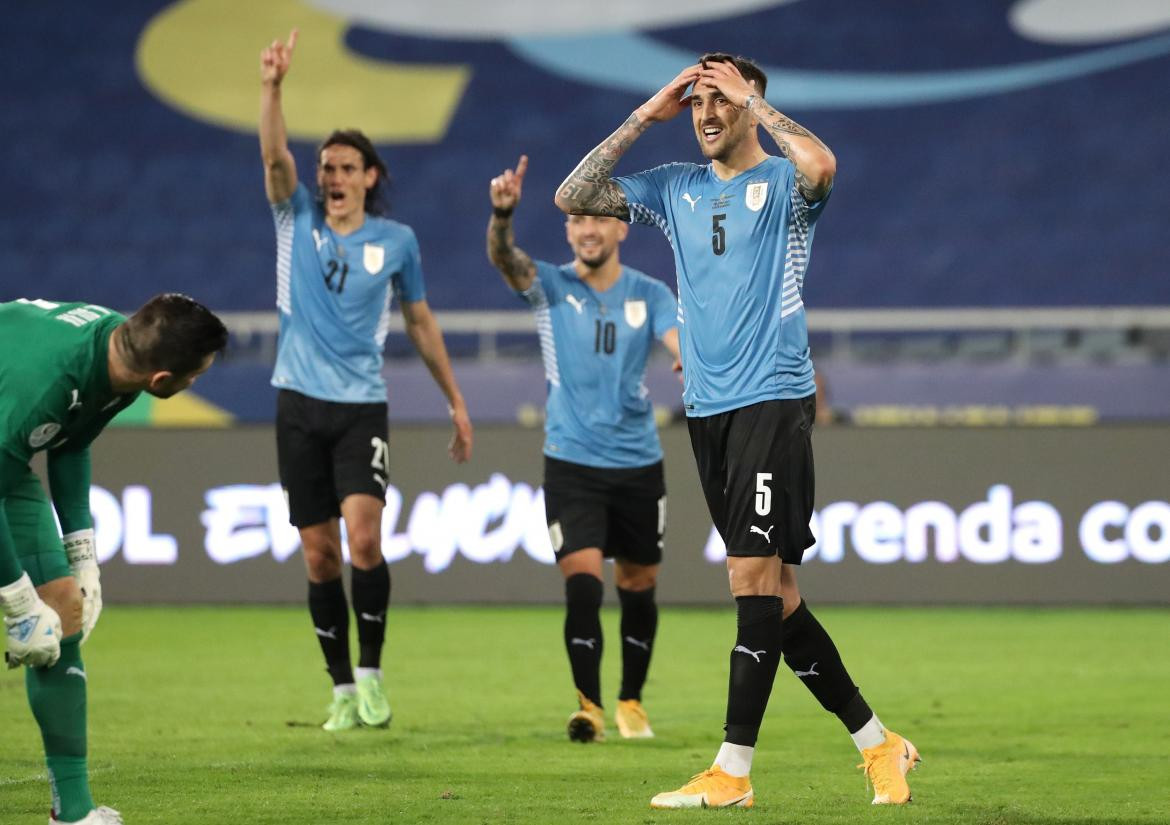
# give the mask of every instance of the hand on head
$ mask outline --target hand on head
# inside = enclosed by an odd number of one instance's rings
[[[507,169],[500,175],[492,179],[490,185],[490,197],[493,208],[500,209],[513,209],[520,202],[522,191],[522,186],[528,163],[527,155],[521,155],[515,169]]]
[[[684,68],[676,77],[636,110],[637,117],[644,122],[661,122],[671,119],[690,106],[690,97],[685,94],[688,87],[699,79],[703,68],[698,64]]]
[[[292,55],[298,36],[298,30],[294,28],[290,33],[287,41],[283,43],[279,40],[275,40],[261,52],[261,77],[263,83],[279,84],[290,69]]]
[[[749,96],[757,93],[754,85],[744,78],[733,62],[709,61],[700,67],[699,78],[697,82],[697,89],[705,91],[713,89],[717,90],[731,103],[737,106],[743,106]]]

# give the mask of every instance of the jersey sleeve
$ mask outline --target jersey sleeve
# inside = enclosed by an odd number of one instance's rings
[[[89,502],[89,496],[91,480],[91,463],[89,449],[87,445],[79,449],[49,450],[46,462],[51,499],[64,534],[94,527]]]
[[[784,162],[778,165],[780,179],[778,185],[785,187],[788,193],[789,200],[792,205],[793,213],[807,225],[813,225],[822,213],[832,192],[832,188],[818,201],[810,203],[800,194],[795,181],[795,166],[785,158]]]
[[[403,256],[400,269],[392,277],[392,286],[394,294],[400,305],[404,303],[412,303],[424,300],[426,296],[421,261],[421,252],[415,233],[410,229],[404,226],[403,249]]]
[[[669,287],[658,281],[652,281],[650,296],[650,311],[653,337],[660,340],[669,330],[678,327],[678,315],[677,302]]]
[[[3,448],[0,448],[0,586],[5,586],[17,580],[22,575],[23,571],[7,520],[4,500],[14,486],[28,471],[27,462],[20,460]]]
[[[557,275],[558,271],[557,267],[545,261],[535,260],[535,276],[532,283],[528,288],[517,293],[533,310],[548,306],[555,302],[558,297],[557,287],[558,281]]]
[[[630,222],[656,226],[667,232],[666,203],[669,197],[669,184],[682,168],[682,164],[668,164],[634,174],[613,178],[613,182],[619,186],[625,195],[630,212]]]

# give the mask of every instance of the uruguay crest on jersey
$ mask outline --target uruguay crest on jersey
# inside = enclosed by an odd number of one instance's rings
[[[752,183],[746,187],[745,200],[745,204],[749,210],[756,212],[760,211],[764,205],[766,200],[768,185],[768,181]]]
[[[364,267],[369,274],[374,275],[378,274],[383,268],[385,260],[385,250],[383,246],[371,243],[365,243],[363,247],[363,263]]]
[[[641,327],[645,322],[647,318],[647,305],[645,300],[626,300],[624,303],[624,316],[627,323],[630,327],[636,329]]]

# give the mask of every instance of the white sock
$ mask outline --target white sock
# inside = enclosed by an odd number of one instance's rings
[[[354,683],[347,683],[345,684],[339,684],[334,686],[333,691],[333,696],[348,695],[356,695],[356,688]]]
[[[881,745],[886,740],[885,731],[876,714],[860,729],[850,735],[859,751],[860,751]]]
[[[754,747],[723,742],[714,762],[728,774],[737,777],[744,777],[750,774],[751,766],[754,753]]]
[[[354,670],[355,679],[360,680],[369,676],[375,676],[380,681],[382,678],[382,671],[378,668],[370,668],[356,667]]]

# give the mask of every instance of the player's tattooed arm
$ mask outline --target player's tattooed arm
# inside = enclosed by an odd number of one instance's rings
[[[611,181],[612,172],[617,163],[633,143],[652,123],[668,121],[690,107],[690,98],[682,96],[699,75],[700,66],[685,67],[676,77],[636,110],[615,132],[588,154],[559,187],[555,199],[556,205],[565,213],[610,216],[629,221],[630,211],[623,190]]]
[[[523,181],[529,160],[526,155],[522,155],[515,169],[507,169],[500,175],[492,179],[489,192],[493,211],[487,229],[487,255],[511,288],[517,291],[524,291],[530,287],[535,276],[536,268],[530,256],[522,250],[515,246],[512,215],[521,198]]]
[[[831,187],[836,168],[835,157],[829,148],[811,132],[775,109],[757,95],[753,94],[746,99],[745,107],[758,121],[773,138],[781,154],[794,164],[797,189],[808,203],[814,203],[825,197]]]
[[[531,257],[523,250],[514,245],[514,234],[511,216],[502,216],[494,212],[488,224],[487,239],[487,250],[489,258],[511,288],[517,291],[524,291],[530,287],[535,276],[536,267]]]
[[[587,155],[559,187],[555,200],[557,206],[565,213],[609,216],[628,221],[630,214],[624,191],[611,180],[612,172],[617,163],[637,138],[645,131],[649,124],[635,112],[612,134]]]

